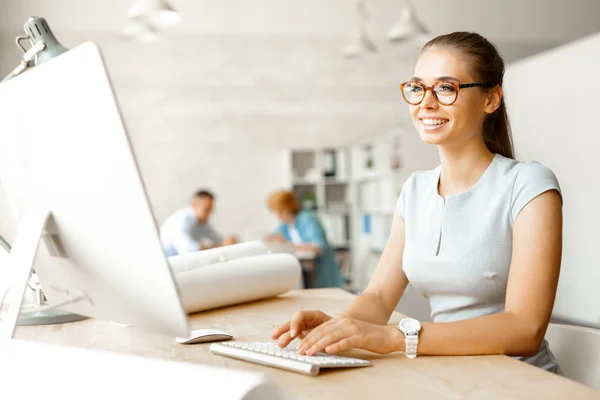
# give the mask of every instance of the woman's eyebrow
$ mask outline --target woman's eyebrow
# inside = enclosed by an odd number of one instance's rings
[[[453,77],[449,76],[444,76],[436,78],[438,79],[436,80],[440,81],[452,81],[457,83],[461,82],[459,80]]]
[[[443,76],[436,78],[437,83],[438,82],[443,81],[450,81],[458,83],[460,83],[461,82],[457,79],[453,77],[449,76]],[[419,82],[423,82],[423,79],[414,76],[414,77],[411,78],[411,81]]]

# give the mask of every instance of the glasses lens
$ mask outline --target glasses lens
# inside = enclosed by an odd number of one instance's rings
[[[438,101],[440,104],[449,105],[453,103],[456,100],[458,92],[455,86],[451,84],[447,83],[439,83],[434,86],[434,92]]]
[[[419,83],[413,82],[408,82],[403,85],[403,95],[406,101],[411,104],[419,104],[422,100],[424,96],[425,91],[423,87]]]

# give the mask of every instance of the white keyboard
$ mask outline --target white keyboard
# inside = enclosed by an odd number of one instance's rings
[[[268,366],[287,370],[313,376],[317,375],[320,371],[320,368],[337,368],[360,367],[373,365],[370,361],[354,358],[331,355],[324,353],[318,353],[312,356],[299,355],[294,347],[281,348],[275,343],[247,342],[221,342],[210,344],[210,350],[214,353],[220,355]]]

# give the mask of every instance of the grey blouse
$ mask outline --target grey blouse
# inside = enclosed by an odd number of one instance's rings
[[[534,161],[522,163],[496,154],[492,162],[475,185],[467,191],[442,198],[437,189],[442,166],[433,170],[414,172],[405,183],[397,204],[397,210],[404,220],[406,230],[403,269],[410,282],[430,301],[433,322],[449,322],[504,312],[508,276],[511,264],[513,224],[521,209],[533,199],[546,191],[553,190],[560,192],[558,181],[551,170]],[[524,361],[550,371],[557,372],[558,365],[544,340],[537,355],[529,358],[516,357]]]

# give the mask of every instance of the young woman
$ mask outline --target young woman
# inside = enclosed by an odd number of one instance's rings
[[[413,173],[403,186],[388,242],[368,287],[343,314],[334,318],[319,311],[300,311],[292,319],[274,330],[273,337],[284,347],[297,336],[301,339],[299,353],[312,355],[319,351],[334,353],[350,348],[360,348],[379,353],[402,351],[411,358],[421,355],[469,355],[502,354],[513,356],[550,371],[557,372],[558,367],[544,337],[551,316],[559,275],[562,247],[562,202],[558,183],[553,173],[539,163],[515,161],[502,87],[505,64],[495,47],[479,34],[465,32],[456,32],[435,38],[425,45],[414,69],[414,77],[400,86],[404,99],[408,102],[413,122],[423,141],[438,147],[441,165],[433,170]],[[397,327],[385,325],[409,282],[430,300],[433,323],[422,323],[410,318],[403,319]]]
[[[294,193],[285,190],[281,190],[272,194],[267,201],[268,208],[274,213],[281,224],[277,229],[277,233],[266,240],[276,242],[292,242],[297,249],[317,253],[316,266],[316,284],[317,288],[336,287],[342,287],[343,278],[331,247],[327,239],[325,231],[319,220],[311,211],[301,210]]]

